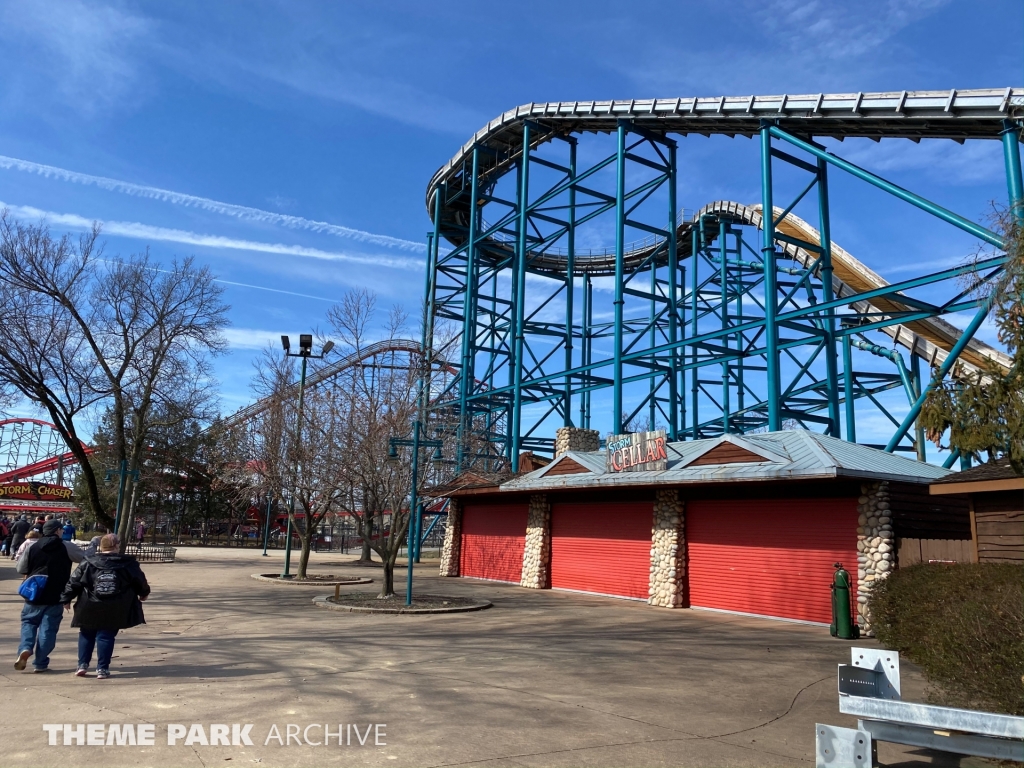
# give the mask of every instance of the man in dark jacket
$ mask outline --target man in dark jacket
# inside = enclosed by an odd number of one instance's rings
[[[150,595],[150,587],[136,559],[131,556],[118,553],[118,537],[112,533],[102,537],[99,543],[99,553],[83,560],[68,582],[59,600],[66,609],[71,610],[71,601],[77,598],[72,626],[80,629],[78,666],[76,676],[85,677],[95,648],[97,654],[97,680],[110,677],[109,667],[118,630],[145,623],[141,603]]]
[[[15,554],[25,539],[32,526],[23,514],[11,528],[11,532],[12,538],[10,546],[10,554],[12,559],[14,559]]]
[[[57,634],[62,618],[61,594],[71,573],[71,558],[65,543],[59,538],[60,523],[54,519],[43,526],[43,536],[30,547],[18,564],[18,571],[27,576],[46,575],[46,583],[32,601],[27,600],[21,615],[21,638],[15,670],[24,670],[28,659],[34,655],[33,672],[44,672],[48,670],[49,656],[55,646]]]

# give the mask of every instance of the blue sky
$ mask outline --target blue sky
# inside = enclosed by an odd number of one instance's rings
[[[161,261],[194,253],[226,281],[232,352],[216,363],[226,412],[247,403],[252,356],[265,342],[321,324],[325,310],[349,287],[367,286],[379,294],[381,305],[403,304],[415,315],[423,285],[423,243],[429,223],[424,206],[425,183],[478,127],[508,108],[533,101],[1021,86],[1024,8],[1019,1],[763,2],[612,3],[592,1],[498,5],[469,2],[203,3],[3,2],[0,12],[0,201],[19,217],[48,219],[55,230],[76,230],[94,219],[104,222],[108,252],[127,254],[148,247]],[[998,144],[847,142],[836,151],[975,220],[1006,195]],[[891,280],[909,275],[923,263],[957,263],[972,244],[860,188],[839,186],[834,196],[834,239]],[[695,137],[681,142],[679,204],[693,210],[714,199],[758,200],[756,142]]]

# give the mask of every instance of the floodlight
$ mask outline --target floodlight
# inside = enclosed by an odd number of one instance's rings
[[[289,336],[285,335],[281,335],[281,340],[283,348],[286,353],[290,351],[290,341]]]
[[[312,334],[300,334],[299,345],[301,354],[307,355],[311,353],[313,343],[312,338],[313,340]]]
[[[334,347],[334,341],[328,340],[324,345],[322,351],[322,355],[326,356]]]

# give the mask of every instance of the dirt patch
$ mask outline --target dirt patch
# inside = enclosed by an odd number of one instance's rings
[[[314,598],[314,603],[319,607],[338,611],[384,613],[443,613],[466,612],[486,609],[493,605],[489,601],[464,597],[425,595],[415,595],[411,606],[406,606],[404,596],[397,595],[388,599],[379,599],[373,594],[364,592]]]
[[[327,586],[346,585],[367,584],[372,583],[372,579],[361,577],[352,577],[333,574],[308,574],[305,579],[292,578],[282,579],[279,574],[274,573],[270,574],[251,574],[252,579],[286,585],[306,585]]]

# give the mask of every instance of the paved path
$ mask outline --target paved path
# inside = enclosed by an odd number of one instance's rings
[[[489,582],[437,578],[426,568],[415,582],[423,592],[487,597],[496,607],[477,613],[427,616],[361,615],[315,609],[310,598],[329,591],[321,587],[290,587],[253,581],[249,574],[280,568],[280,554],[264,558],[254,551],[181,549],[179,563],[147,565],[145,569],[155,590],[145,609],[149,624],[120,634],[110,681],[74,678],[77,633],[65,619],[48,675],[14,672],[20,606],[13,563],[0,561],[0,643],[7,657],[0,668],[3,708],[0,730],[4,766],[241,766],[384,765],[397,766],[769,766],[814,764],[814,722],[854,725],[837,707],[836,664],[848,658],[848,642],[834,640],[821,628],[708,613],[654,609],[640,603],[549,591],[537,592]],[[48,746],[43,723],[155,723],[156,746],[61,746]],[[350,724],[386,724],[383,746],[367,745],[287,746],[264,742],[274,724],[285,738],[287,724]],[[252,724],[252,746],[166,745],[170,724]],[[880,760],[887,765],[976,765],[934,754],[881,744]],[[343,564],[352,557],[314,555],[314,570],[377,577],[377,571]],[[906,698],[923,697],[922,680],[905,666],[904,689]],[[321,730],[312,728],[309,740],[320,740]]]

